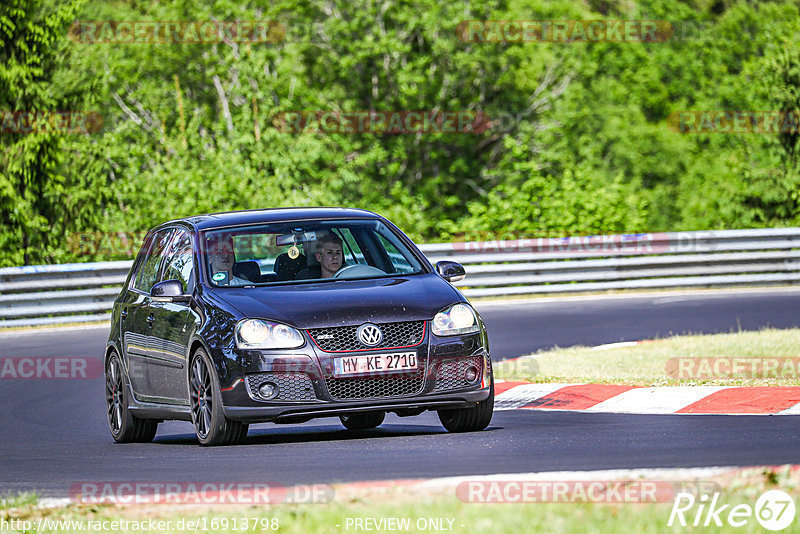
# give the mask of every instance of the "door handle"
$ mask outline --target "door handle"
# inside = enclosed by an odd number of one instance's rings
[[[154,322],[154,315],[152,314],[150,314],[146,319],[147,322],[150,327],[152,327]]]

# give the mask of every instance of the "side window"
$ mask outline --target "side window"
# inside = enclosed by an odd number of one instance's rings
[[[162,230],[156,234],[152,240],[147,256],[137,276],[134,286],[135,289],[149,293],[152,287],[158,280],[159,270],[164,253],[169,243],[174,230],[170,228]]]
[[[381,244],[384,248],[391,262],[395,272],[400,273],[409,273],[414,271],[414,269],[399,250],[381,234],[376,234]]]
[[[137,280],[139,279],[149,251],[154,235],[148,232],[145,237],[138,253],[137,254],[135,262],[136,269],[131,277],[129,287],[136,287]]]
[[[337,230],[338,235],[343,238],[344,243],[344,247],[343,253],[346,260],[349,265],[357,263],[362,264],[367,264],[367,261],[362,252],[354,236],[349,228],[342,228]]]
[[[194,274],[191,233],[184,229],[178,229],[175,233],[166,256],[164,272],[160,280],[167,280],[176,279],[181,281],[184,293],[192,292],[194,284]]]

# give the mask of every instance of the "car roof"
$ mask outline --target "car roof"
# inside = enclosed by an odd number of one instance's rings
[[[198,230],[203,230],[263,223],[323,219],[357,218],[376,219],[382,219],[379,215],[366,210],[350,208],[324,207],[303,207],[301,208],[282,208],[246,210],[223,212],[192,216],[173,220],[158,226],[163,226],[182,222],[189,224]]]

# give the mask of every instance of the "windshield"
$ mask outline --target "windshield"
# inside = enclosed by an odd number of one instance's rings
[[[422,264],[396,234],[381,221],[369,220],[347,220],[343,221],[307,221],[280,223],[207,231],[203,235],[205,266],[211,284],[215,286],[236,286],[298,283],[302,281],[353,278],[368,278],[419,273],[423,271]]]

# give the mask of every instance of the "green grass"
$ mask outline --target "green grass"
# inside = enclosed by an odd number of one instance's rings
[[[343,490],[332,503],[323,504],[246,507],[229,507],[210,510],[199,507],[172,505],[127,506],[97,505],[75,505],[54,509],[32,508],[26,504],[22,510],[0,506],[0,521],[13,519],[36,522],[42,518],[52,521],[79,521],[87,525],[89,521],[140,521],[148,519],[170,521],[170,528],[157,531],[179,533],[194,532],[189,528],[178,529],[179,521],[204,521],[208,532],[233,532],[234,519],[240,524],[243,518],[277,519],[279,529],[251,528],[246,532],[316,533],[335,533],[358,532],[352,525],[348,529],[348,518],[408,518],[412,527],[407,532],[433,531],[416,529],[417,521],[430,518],[453,520],[451,532],[468,534],[482,532],[518,534],[524,532],[593,533],[658,533],[667,531],[682,532],[731,532],[730,527],[666,527],[673,503],[644,504],[554,503],[500,504],[475,504],[458,501],[452,487],[423,490],[397,486],[372,492],[368,488],[354,493]],[[769,489],[780,489],[787,492],[799,503],[798,473],[787,466],[771,470],[752,469],[733,478],[715,480],[722,487],[719,503],[754,505],[759,495]],[[764,531],[754,518],[735,531],[745,533]],[[61,528],[44,528],[36,533],[69,531],[62,524]],[[129,528],[114,532],[156,532]],[[783,532],[797,532],[790,527]],[[217,520],[212,531],[212,520]],[[72,531],[82,530],[73,526]]]
[[[34,493],[22,493],[17,495],[8,495],[0,496],[0,510],[29,508],[35,506],[38,502],[38,496]]]
[[[586,347],[576,347],[543,351],[526,358],[495,364],[496,378],[508,380],[526,380],[536,382],[565,382],[625,384],[638,386],[693,385],[800,386],[800,376],[791,371],[796,371],[800,360],[800,329],[766,329],[755,332],[740,332],[728,334],[677,336],[631,346],[598,350]],[[700,360],[692,360],[690,364],[688,358],[713,358],[748,359],[745,366],[736,373],[721,366],[719,374],[708,368],[702,368]],[[752,364],[759,359],[772,359],[776,358],[799,358],[793,366],[785,367],[785,360],[780,361],[777,370],[758,368],[753,373]],[[687,364],[682,375],[667,372],[670,361],[672,365]],[[685,360],[678,364],[678,358]]]

